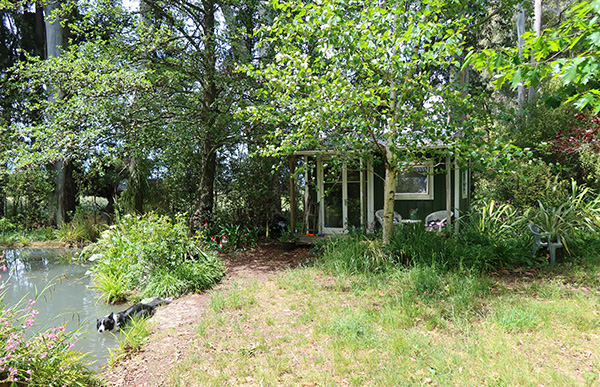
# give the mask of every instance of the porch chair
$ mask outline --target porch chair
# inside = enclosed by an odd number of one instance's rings
[[[440,232],[447,224],[447,210],[441,210],[433,212],[426,216],[425,221],[425,231],[433,231]],[[453,216],[453,212],[451,210],[450,214],[451,218]]]
[[[532,234],[533,234],[534,240],[532,252],[532,256],[536,256],[537,250],[541,247],[547,247],[549,251],[550,255],[550,264],[554,265],[556,262],[556,252],[557,248],[561,248],[563,245],[561,236],[558,234],[556,234],[556,242],[552,242],[552,233],[548,232],[538,225],[534,223],[529,223],[528,227]]]
[[[381,226],[383,226],[384,218],[384,211],[385,210],[381,209],[375,212],[375,216]],[[402,216],[398,213],[394,212],[393,224],[395,225],[400,224],[402,220]]]

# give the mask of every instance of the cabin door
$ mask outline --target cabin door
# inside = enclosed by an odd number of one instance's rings
[[[342,233],[349,229],[361,226],[361,175],[360,170],[351,168],[346,165],[333,165],[330,159],[321,159],[319,163],[320,181],[319,188],[321,200],[320,201],[320,228],[324,234]]]

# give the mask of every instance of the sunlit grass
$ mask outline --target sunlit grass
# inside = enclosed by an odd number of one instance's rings
[[[345,385],[358,386],[463,385],[492,386],[567,386],[596,385],[600,374],[600,331],[598,295],[551,280],[516,280],[509,283],[467,274],[443,274],[424,268],[406,269],[386,278],[361,276],[331,277],[315,267],[291,270],[265,282],[239,283],[227,290],[213,291],[210,309],[199,324],[197,341],[192,355],[172,371],[170,385],[187,386],[240,385],[287,386],[306,385],[332,386]]]

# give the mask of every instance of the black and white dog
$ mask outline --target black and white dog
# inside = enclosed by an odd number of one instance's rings
[[[129,322],[132,317],[148,317],[153,315],[156,307],[163,304],[172,302],[170,300],[160,299],[156,298],[150,302],[133,305],[123,312],[115,313],[111,313],[107,316],[97,319],[97,329],[98,333],[102,333],[106,331],[118,330]]]

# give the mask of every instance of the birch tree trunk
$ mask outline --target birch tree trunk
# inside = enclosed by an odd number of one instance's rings
[[[543,0],[534,0],[534,21],[533,25],[534,31],[537,37],[541,36],[542,14],[542,4]],[[528,92],[528,104],[534,104],[537,99],[537,90],[534,86],[530,86]],[[536,66],[537,62],[534,55],[532,54],[530,62],[532,66]]]
[[[516,18],[517,37],[518,51],[520,57],[523,58],[524,37],[525,29],[525,10],[522,2],[518,7]],[[524,107],[526,99],[526,92],[525,87],[520,83],[517,88],[517,99],[519,110],[519,114],[522,114]]]
[[[393,235],[394,225],[393,223],[394,213],[395,195],[397,172],[396,168],[387,161],[385,163],[386,167],[384,185],[384,217],[382,239],[384,245],[387,245],[390,241]],[[389,149],[386,146],[386,158],[391,156]]]

